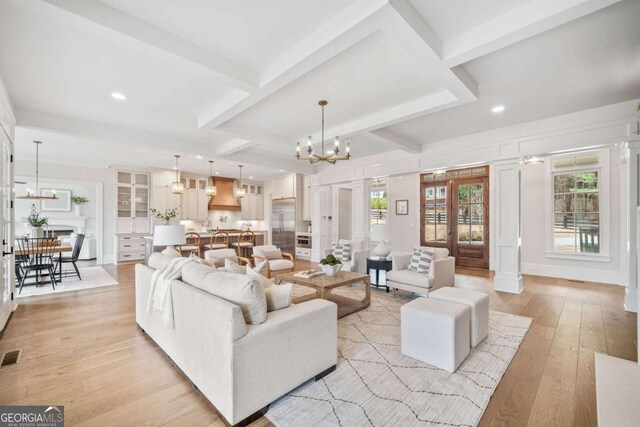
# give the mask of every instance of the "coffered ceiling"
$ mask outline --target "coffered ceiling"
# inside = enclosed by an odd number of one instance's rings
[[[104,166],[106,159],[116,164],[163,168],[175,151],[195,160],[195,154],[204,157],[186,167],[199,172],[210,157],[231,168],[238,162],[246,163],[261,179],[285,171],[313,172],[312,167],[293,158],[295,143],[311,135],[316,145],[320,139],[320,99],[327,99],[326,138],[336,135],[351,140],[354,157],[397,151],[420,153],[423,144],[473,132],[640,97],[640,30],[634,17],[640,16],[640,2],[633,0],[488,0],[481,2],[462,0],[269,0],[183,0],[0,0],[0,73],[16,110],[19,128],[17,144],[26,144],[39,133],[60,146],[78,146],[88,166]],[[505,104],[504,114],[490,115],[492,105]],[[135,147],[136,151],[150,155],[128,156],[124,147]],[[103,147],[111,145],[119,149],[105,157]],[[113,100],[112,92],[124,93],[126,101]]]

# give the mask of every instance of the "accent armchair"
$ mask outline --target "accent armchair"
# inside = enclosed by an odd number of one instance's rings
[[[257,265],[258,260],[266,260],[266,266],[265,277],[271,278],[276,274],[288,272],[292,272],[294,268],[294,258],[292,254],[282,252],[274,245],[253,246],[253,258]]]
[[[455,258],[449,255],[448,249],[444,248],[437,248],[421,247],[419,248],[433,250],[434,254],[428,274],[416,272],[408,269],[412,254],[411,252],[405,252],[395,251],[390,254],[392,261],[392,270],[387,273],[387,286],[393,289],[394,297],[398,289],[423,295],[428,295],[428,293],[442,287],[455,287]]]
[[[217,269],[223,269],[225,264],[225,259],[229,259],[234,262],[241,265],[251,265],[250,260],[246,258],[238,256],[234,249],[226,248],[228,249],[217,249],[209,250],[205,251],[204,257],[206,261],[213,262]]]
[[[350,253],[351,251],[350,259],[347,261],[341,259],[343,266],[341,270],[360,273],[367,274],[366,267],[366,260],[370,253],[369,249],[365,247],[365,240],[351,240],[341,239],[337,242],[340,244],[350,244]],[[325,250],[324,257],[332,253],[332,249]]]

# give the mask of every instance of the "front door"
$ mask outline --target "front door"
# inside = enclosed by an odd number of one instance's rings
[[[5,133],[4,128],[0,128],[0,213],[0,238],[2,241],[2,258],[0,264],[0,331],[4,328],[6,322],[14,306],[13,295],[14,288],[13,259],[12,251],[13,241],[12,216],[12,177],[13,173],[11,160],[12,148],[12,144],[8,137]]]
[[[426,246],[447,248],[452,256],[456,257],[456,265],[472,267],[488,268],[489,254],[489,241],[488,212],[489,208],[488,187],[488,166],[466,169],[426,174],[422,174],[421,187],[422,209],[421,245]]]

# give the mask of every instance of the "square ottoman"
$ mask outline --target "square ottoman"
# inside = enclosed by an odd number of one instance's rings
[[[469,354],[470,330],[470,309],[467,305],[424,298],[417,298],[401,307],[401,353],[407,356],[448,371],[453,373]]]
[[[429,294],[430,299],[452,302],[464,304],[470,307],[471,311],[471,323],[470,327],[471,335],[471,346],[476,347],[487,337],[489,328],[489,296],[483,293],[466,289],[447,287],[443,287]]]

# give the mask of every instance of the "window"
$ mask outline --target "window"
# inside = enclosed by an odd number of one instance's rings
[[[608,150],[601,150],[570,155],[558,156],[550,158],[551,181],[550,186],[552,192],[551,201],[552,205],[550,234],[549,256],[570,257],[589,255],[607,257],[609,250],[606,237],[608,233],[607,221],[608,213],[608,195],[606,191],[608,187]]]
[[[426,186],[424,189],[424,241],[428,243],[438,242],[443,243],[447,242],[448,229],[447,220],[447,186],[443,184],[432,186]]]
[[[374,180],[371,185],[370,204],[370,224],[387,224],[388,207],[388,203],[387,182],[380,180]]]

